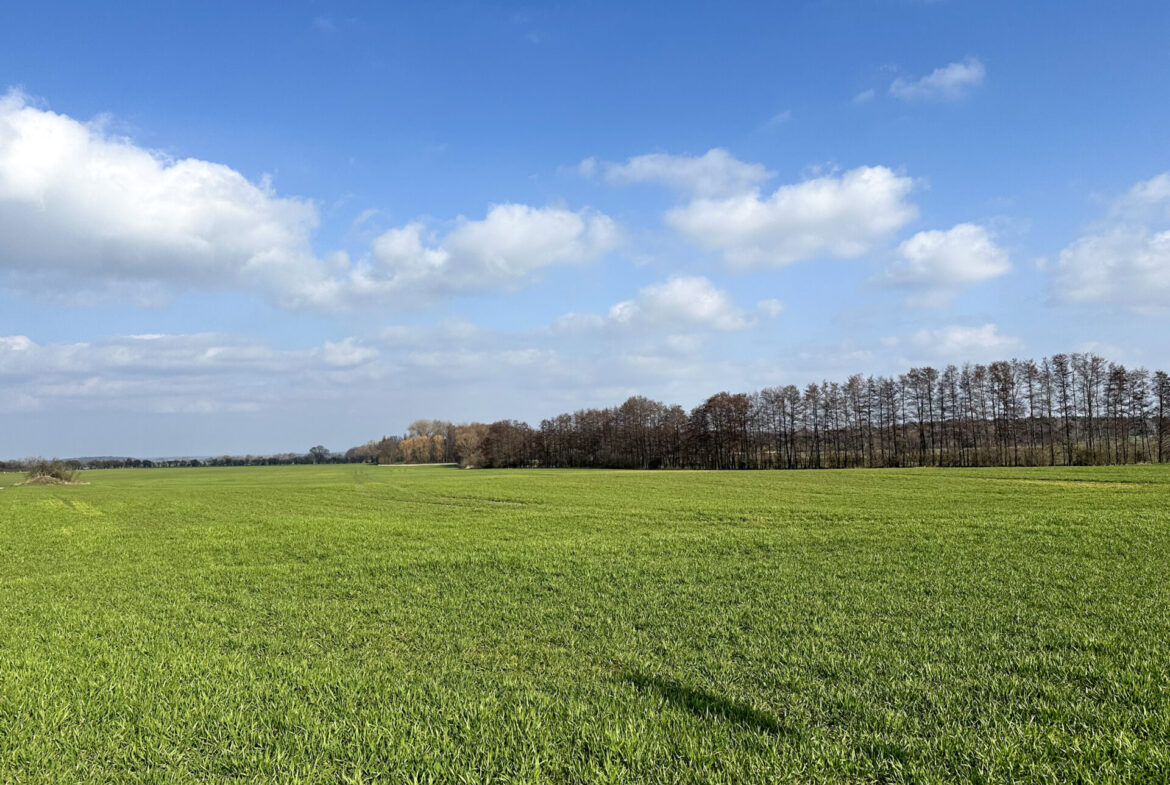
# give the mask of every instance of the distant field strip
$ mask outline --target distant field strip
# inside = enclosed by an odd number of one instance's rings
[[[84,486],[7,487],[0,491],[0,782],[419,782],[514,783],[1165,782],[1170,780],[1170,466],[750,472],[632,472],[589,470],[483,470],[323,466],[86,471]]]

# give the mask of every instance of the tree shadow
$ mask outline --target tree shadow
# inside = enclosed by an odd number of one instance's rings
[[[625,680],[641,690],[656,693],[669,702],[705,719],[719,718],[772,735],[789,735],[791,731],[770,714],[755,709],[743,703],[727,699],[701,689],[686,686],[673,679],[658,677],[635,671],[623,673]]]

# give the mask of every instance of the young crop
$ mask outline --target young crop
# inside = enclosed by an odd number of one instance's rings
[[[1166,564],[1170,562],[1170,466],[755,473],[483,470],[319,465],[313,466],[90,472],[91,486],[9,488],[0,498],[0,782],[1022,782],[1156,782],[1170,771],[1170,694],[1165,673],[1170,617]]]

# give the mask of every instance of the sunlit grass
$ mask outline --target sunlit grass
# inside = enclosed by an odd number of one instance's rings
[[[86,472],[87,486],[10,487],[0,491],[0,782],[351,781],[522,782],[1165,781],[1170,759],[1170,467],[723,473],[683,472],[514,471],[328,466],[263,468]]]

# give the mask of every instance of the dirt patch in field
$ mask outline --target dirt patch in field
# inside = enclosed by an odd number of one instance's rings
[[[68,481],[53,477],[47,476],[39,476],[17,483],[12,487],[23,486],[60,485],[89,485],[89,482],[77,481]]]

